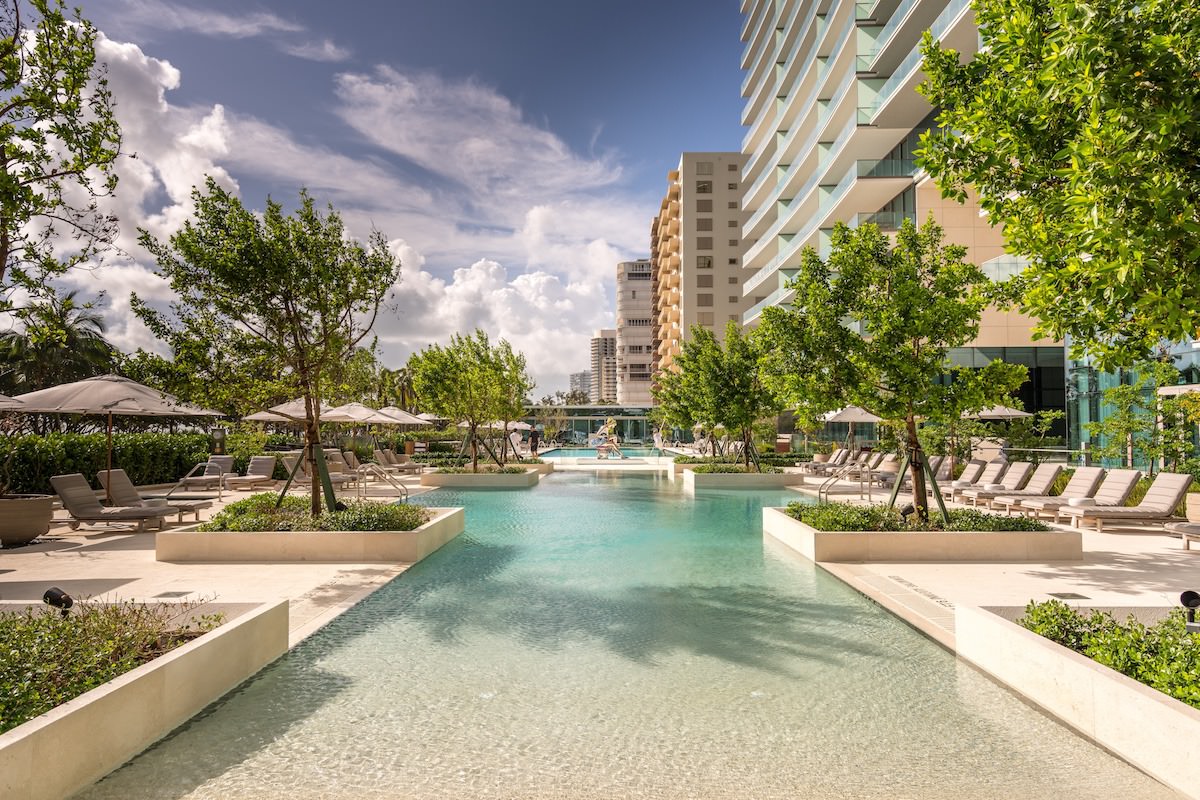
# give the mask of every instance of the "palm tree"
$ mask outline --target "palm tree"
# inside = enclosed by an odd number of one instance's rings
[[[0,334],[0,384],[8,394],[24,393],[109,372],[114,368],[117,351],[104,337],[105,327],[103,319],[91,303],[77,303],[76,290],[61,296],[55,296],[44,302],[31,305],[19,314],[23,329]]]

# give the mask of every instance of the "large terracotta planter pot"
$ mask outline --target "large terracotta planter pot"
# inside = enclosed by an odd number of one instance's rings
[[[11,494],[0,496],[0,543],[4,546],[13,546],[25,544],[47,533],[53,514],[52,495],[31,495]]]

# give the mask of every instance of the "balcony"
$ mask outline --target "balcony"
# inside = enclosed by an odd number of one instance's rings
[[[794,296],[794,291],[785,286],[781,286],[761,301],[753,306],[745,312],[742,317],[742,321],[743,325],[747,325],[758,319],[761,316],[764,309],[769,306],[784,305],[788,304]]]

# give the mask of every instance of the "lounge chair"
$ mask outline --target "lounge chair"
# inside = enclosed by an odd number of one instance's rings
[[[99,481],[107,490],[115,506],[131,508],[141,507],[150,508],[160,508],[169,507],[178,510],[177,522],[182,524],[184,513],[194,513],[196,522],[200,521],[200,510],[212,507],[213,501],[206,499],[171,499],[169,505],[164,501],[156,502],[157,498],[143,497],[138,491],[123,469],[100,470],[97,476]]]
[[[1094,520],[1098,532],[1103,530],[1105,520],[1116,522],[1155,522],[1176,520],[1175,511],[1184,497],[1192,481],[1192,476],[1188,474],[1162,472],[1157,475],[1142,501],[1135,507],[1118,506],[1110,507],[1069,505],[1061,509],[1063,514],[1072,518],[1072,526],[1082,527],[1085,520]]]
[[[222,488],[225,473],[234,472],[234,457],[226,455],[211,455],[207,461],[197,465],[176,484],[186,489],[199,488],[203,489]]]
[[[1007,461],[998,459],[986,463],[981,470],[974,472],[975,477],[969,480],[962,478],[952,481],[948,487],[939,487],[944,497],[959,502],[963,491],[969,488],[982,488],[987,485],[997,483],[1008,467]]]
[[[328,476],[335,488],[342,488],[357,479],[357,475],[338,471],[329,464]],[[285,455],[280,457],[290,475],[296,467],[297,461],[300,461],[300,456],[294,455]],[[296,477],[307,480],[311,479],[305,464],[302,460],[300,468],[296,473]]]
[[[271,455],[252,456],[245,475],[238,475],[234,473],[229,473],[224,476],[224,486],[228,489],[250,489],[273,486],[275,482],[273,476],[277,461],[275,456]]]
[[[817,461],[803,462],[798,464],[802,471],[818,475],[829,474],[842,466],[846,462],[850,455],[850,450],[846,448],[840,448],[831,453],[827,461]]]
[[[1141,472],[1136,470],[1116,469],[1107,471],[1091,499],[1093,505],[1099,507],[1123,507],[1134,487],[1141,478]],[[1030,511],[1031,516],[1037,517],[1043,514],[1052,515],[1052,520],[1056,523],[1060,521],[1063,509],[1070,506],[1072,502],[1083,502],[1085,498],[1071,498],[1064,495],[1040,500],[1029,498],[1022,502],[1022,506]]]
[[[74,531],[81,522],[120,523],[136,523],[138,532],[145,530],[146,522],[155,522],[157,527],[161,527],[166,516],[178,513],[178,508],[171,506],[103,507],[91,487],[81,473],[52,476],[50,482],[71,517],[67,524]]]
[[[1061,471],[1061,465],[1050,463],[1040,464],[1035,471],[1029,462],[1015,462],[1008,467],[1001,488],[992,488],[986,487],[965,489],[962,494],[964,502],[970,501],[971,505],[978,507],[981,503],[990,508],[995,497],[1016,494],[1042,495],[1046,494]],[[1021,485],[1027,477],[1028,482]]]
[[[420,473],[424,471],[425,464],[410,460],[409,456],[405,454],[396,454],[390,450],[385,450],[381,453],[387,461],[388,466],[399,472],[403,472]]]
[[[1016,512],[1035,515],[1036,511],[1027,503],[1062,500],[1062,505],[1067,505],[1069,499],[1089,497],[1094,493],[1105,473],[1105,469],[1098,467],[1077,467],[1060,495],[1052,496],[1047,493],[1037,494],[1026,491],[1033,485],[1036,474],[1030,481],[1025,490],[1019,493],[1011,493],[993,498],[990,505],[994,509],[998,508],[1009,514]]]

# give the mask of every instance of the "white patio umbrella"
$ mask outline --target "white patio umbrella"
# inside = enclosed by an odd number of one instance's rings
[[[852,447],[854,440],[854,427],[856,423],[876,423],[881,422],[882,418],[860,407],[851,405],[838,410],[824,414],[821,418],[826,423],[839,423],[844,422],[849,424],[848,440]]]
[[[424,412],[416,415],[416,416],[421,419],[432,423],[442,418],[437,415],[429,412]]]
[[[306,407],[304,398],[299,398],[294,400],[274,406],[269,409],[246,416],[244,419],[248,421],[267,422],[288,422],[293,423],[304,422],[306,418]],[[322,418],[332,408],[321,402],[319,407]]]
[[[420,416],[412,414],[396,406],[386,406],[378,410],[382,413],[394,418],[400,424],[427,426],[433,424]]]
[[[123,377],[109,374],[86,379],[20,395],[13,399],[21,403],[20,410],[26,413],[40,413],[98,415],[106,416],[107,469],[112,470],[112,439],[113,417],[122,415],[139,416],[207,416],[218,417],[223,416],[222,412],[201,408],[184,402],[170,395]]]
[[[1002,420],[1031,417],[1034,414],[1017,409],[1001,405],[991,407],[972,413],[964,413],[962,418],[988,420]]]
[[[333,422],[367,424],[399,424],[399,420],[387,414],[356,402],[352,402],[321,412],[321,419],[325,422]]]
[[[0,410],[20,410],[25,404],[21,401],[6,395],[0,394]]]

